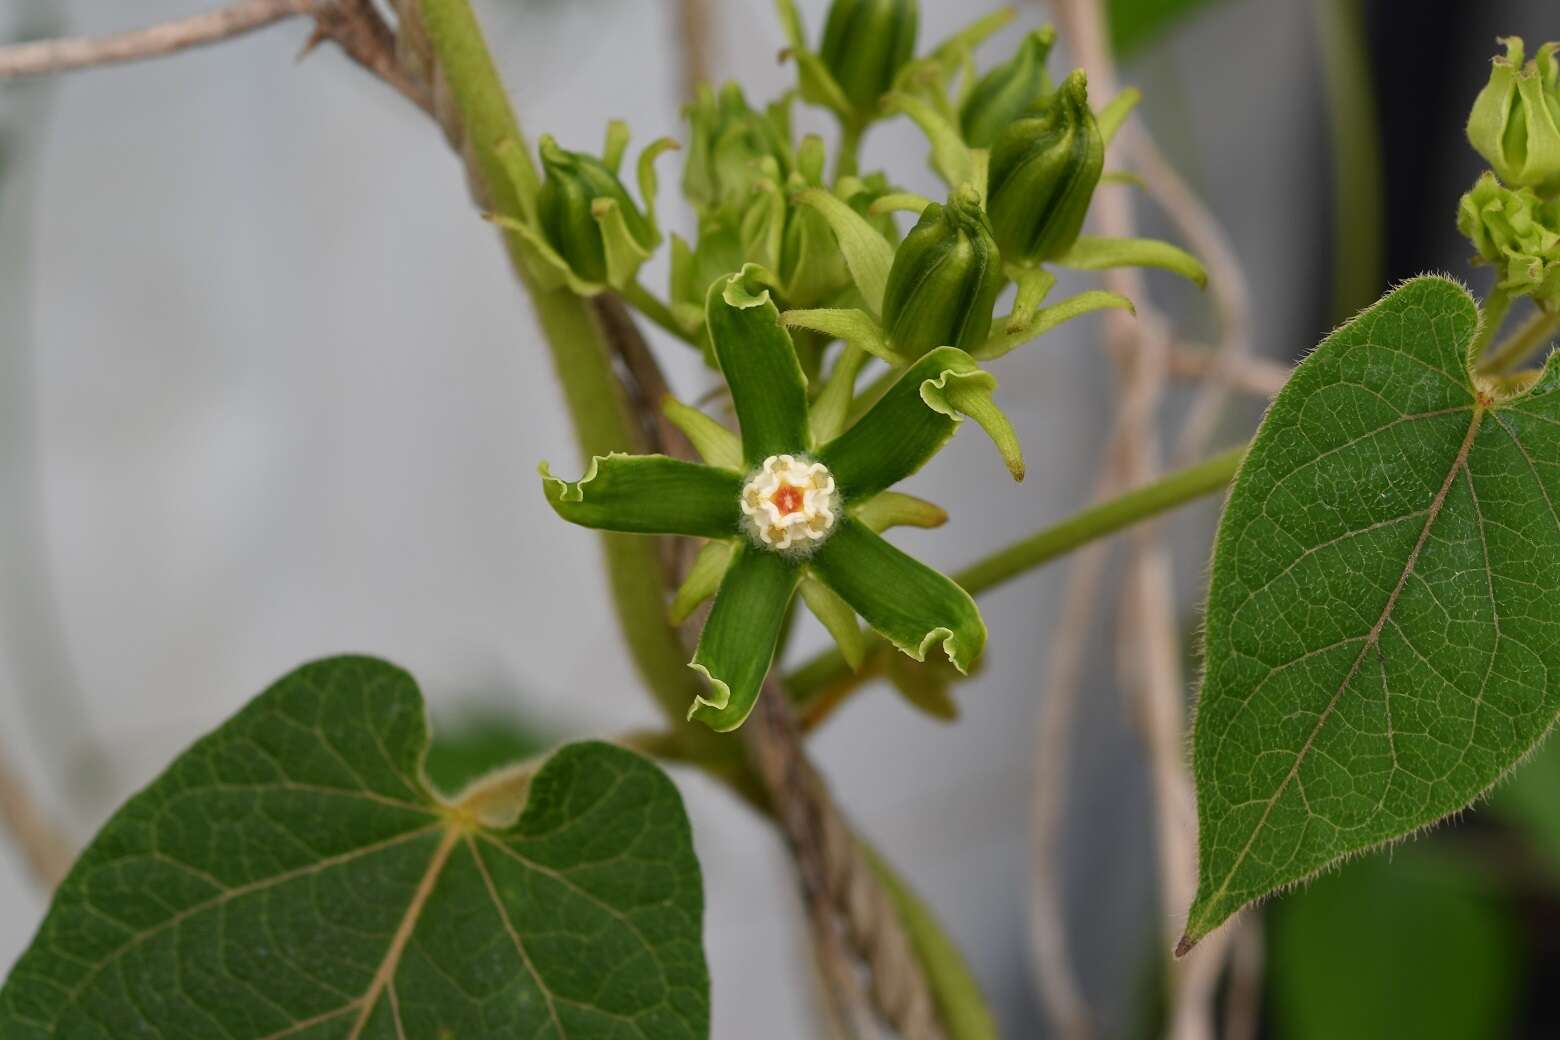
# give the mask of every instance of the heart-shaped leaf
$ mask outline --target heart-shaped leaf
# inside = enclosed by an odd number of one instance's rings
[[[1242,906],[1360,851],[1413,832],[1467,805],[1533,749],[1560,712],[1560,368],[1552,362],[1526,390],[1473,376],[1468,355],[1480,317],[1468,292],[1448,279],[1421,276],[1406,283],[1331,335],[1296,371],[1269,411],[1236,480],[1217,537],[1206,623],[1206,676],[1197,709],[1193,756],[1200,825],[1199,885],[1180,950],[1184,951]]]
[[[279,681],[226,724],[199,742],[112,817],[63,882],[41,929],[0,992],[0,1034],[7,1038],[406,1038],[410,1037],[703,1038],[708,1032],[708,977],[701,946],[701,879],[680,797],[663,772],[633,753],[602,743],[568,744],[533,772],[516,766],[447,803],[433,796],[422,772],[429,736],[422,698],[407,673],[379,660],[343,657],[308,665]]]

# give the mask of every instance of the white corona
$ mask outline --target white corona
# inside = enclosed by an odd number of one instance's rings
[[[762,545],[781,552],[808,552],[827,536],[835,524],[840,506],[834,478],[823,464],[787,455],[770,456],[744,486],[741,496],[741,508],[750,534]]]

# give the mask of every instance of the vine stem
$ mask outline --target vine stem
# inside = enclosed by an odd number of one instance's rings
[[[1503,324],[1513,301],[1509,294],[1497,286],[1492,289],[1483,302],[1482,311],[1482,323],[1467,355],[1471,358],[1483,358],[1485,352]],[[1479,368],[1483,369],[1485,363],[1480,361]]]
[[[1478,363],[1477,372],[1483,375],[1503,375],[1527,359],[1530,355],[1560,332],[1560,312],[1541,311],[1535,314],[1509,338],[1489,351]],[[1487,341],[1494,336],[1492,329]]]
[[[400,0],[400,51],[408,62],[423,61],[432,77],[433,113],[465,161],[474,194],[480,207],[520,220],[519,200],[495,149],[501,142],[525,140],[468,0]],[[638,447],[643,436],[615,371],[604,318],[590,303],[563,289],[542,292],[529,278],[516,236],[504,235],[514,273],[530,297],[561,384],[582,460]],[[666,617],[665,575],[656,539],[608,533],[601,537],[614,609],[636,667],[667,717],[682,727],[686,710],[698,691],[696,676],[686,666],[678,633]],[[685,726],[687,739],[718,759],[718,735]]]

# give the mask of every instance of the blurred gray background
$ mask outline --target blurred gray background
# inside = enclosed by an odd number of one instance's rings
[[[297,22],[184,56],[0,89],[0,741],[74,840],[85,842],[118,801],[275,678],[307,659],[349,650],[385,655],[416,674],[438,718],[518,706],[537,727],[560,736],[614,732],[658,721],[615,637],[593,536],[556,521],[536,488],[539,459],[571,473],[578,463],[543,347],[491,230],[471,210],[458,166],[425,118],[328,48],[297,62],[308,26]],[[958,690],[962,720],[939,725],[881,686],[854,700],[815,740],[815,752],[846,809],[931,902],[959,941],[1011,1036],[1038,1033],[1027,931],[1030,778],[1036,700],[1067,567],[1061,563],[982,600],[991,631],[985,674]],[[1144,110],[1162,145],[1227,224],[1252,282],[1259,354],[1289,361],[1327,326],[1326,130],[1313,9],[1292,0],[1232,0],[1209,5],[1123,71],[1150,96]],[[1108,372],[1091,318],[999,362],[1000,397],[1029,452],[1029,479],[1013,486],[978,431],[959,439],[909,486],[953,514],[947,528],[895,537],[927,561],[950,568],[1071,512],[1086,498],[1110,416]],[[1156,906],[1143,758],[1115,684],[1109,612],[1097,625],[1067,806],[1069,923],[1086,989],[1108,1032],[1123,1031],[1169,909]],[[649,0],[480,0],[492,43],[526,129],[595,151],[608,117],[628,119],[638,143],[682,131],[673,5]],[[708,780],[679,770],[703,865],[716,1036],[776,1040],[815,1035],[807,946],[788,860],[774,832]],[[769,0],[721,0],[714,67],[765,100],[791,82]],[[101,33],[201,11],[211,0],[3,0],[0,36],[42,25]],[[27,943],[46,905],[11,848],[0,844],[0,972]],[[1188,629],[1194,626],[1215,503],[1183,511],[1171,524]],[[903,121],[872,131],[864,164],[933,193],[923,140]],[[1447,232],[1443,267],[1462,261],[1450,217],[1475,160],[1458,152],[1429,200]],[[656,339],[681,396],[697,396],[709,377],[682,346]],[[988,6],[925,0],[922,39],[930,42]],[[1210,320],[1196,293],[1157,278],[1152,284],[1197,337]],[[982,53],[991,61],[1047,16],[1041,4],[1021,4],[1020,19]],[[1241,400],[1216,441],[1233,444],[1253,427],[1259,405]],[[661,164],[667,222],[689,232],[675,196],[677,158]],[[1462,81],[1479,83],[1489,34],[1479,37]],[[800,657],[825,643],[808,618],[793,649]],[[664,285],[664,249],[646,282]],[[824,4],[801,4],[816,28]]]

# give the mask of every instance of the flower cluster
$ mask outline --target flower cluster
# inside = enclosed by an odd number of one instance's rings
[[[1509,298],[1528,296],[1545,311],[1560,311],[1560,61],[1556,61],[1560,43],[1545,43],[1533,59],[1524,62],[1524,43],[1518,36],[1504,39],[1506,54],[1493,59],[1490,79],[1476,99],[1467,124],[1468,140],[1492,166],[1460,200],[1457,220],[1459,229],[1475,247],[1479,260],[1496,269],[1496,289]]]
[[[1202,265],[1167,242],[1086,237],[1081,228],[1103,174],[1106,148],[1138,99],[1130,90],[1095,111],[1081,70],[1054,82],[1045,66],[1056,37],[1049,27],[1028,33],[1008,60],[978,71],[974,51],[1015,14],[1007,9],[985,17],[921,52],[917,0],[834,0],[815,46],[792,0],[776,0],[798,88],[773,104],[755,108],[737,85],[701,89],[685,112],[690,131],[680,186],[698,218],[691,238],[671,233],[669,292],[659,300],[636,280],[641,265],[662,238],[655,216],[653,160],[669,143],[655,142],[640,159],[638,205],[617,179],[627,132],[615,127],[599,160],[541,141],[539,175],[517,142],[499,148],[526,219],[508,222],[540,276],[580,292],[612,291],[701,352],[728,388],[741,434],[674,400],[665,409],[703,455],[703,465],[659,457],[599,457],[577,483],[546,477],[547,497],[566,520],[615,531],[690,535],[707,541],[671,608],[679,619],[712,594],[716,598],[692,663],[711,683],[691,714],[720,730],[741,724],[770,665],[793,594],[799,593],[855,665],[862,659],[860,619],[918,661],[939,643],[962,672],[985,642],[979,613],[959,587],[894,549],[876,533],[891,522],[942,522],[942,511],[887,489],[929,460],[966,416],[985,428],[1015,479],[1024,475],[1023,454],[1011,426],[991,398],[996,381],[979,367],[1065,321],[1100,308],[1132,308],[1124,297],[1095,289],[1048,304],[1056,268],[1159,267],[1203,283]],[[921,129],[949,193],[942,203],[903,190],[881,172],[860,172],[861,139],[875,123],[903,114]],[[821,136],[792,133],[792,98],[826,108],[839,124],[833,157]],[[993,313],[1009,284],[1017,286],[1010,314]],[[857,388],[869,364],[887,365],[875,383]],[[907,232],[897,222],[904,211],[917,217]]]
[[[918,470],[949,440],[966,414],[987,426],[996,438],[1011,438],[1011,431],[989,402],[996,381],[961,350],[940,347],[906,368],[859,420],[840,433],[822,438],[793,344],[757,268],[751,266],[714,283],[708,296],[706,316],[713,352],[729,390],[740,429],[740,439],[702,413],[671,401],[666,412],[700,449],[704,464],[657,456],[598,456],[579,482],[559,480],[542,467],[545,496],[562,518],[588,527],[632,533],[689,535],[709,541],[677,598],[681,615],[713,593],[714,602],[690,665],[707,678],[711,689],[694,703],[689,715],[721,731],[735,728],[748,716],[770,666],[792,596],[798,593],[859,664],[860,633],[857,615],[916,661],[939,645],[960,672],[969,668],[984,646],[986,629],[974,602],[958,585],[882,540],[876,529],[895,512],[879,507],[892,485]]]

